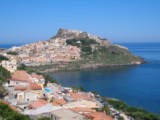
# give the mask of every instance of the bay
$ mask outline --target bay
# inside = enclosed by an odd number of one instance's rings
[[[152,112],[156,113],[160,113],[160,43],[130,43],[126,44],[122,44],[129,48],[130,51],[137,55],[142,57],[149,62],[141,65],[133,66],[110,67],[94,69],[86,70],[72,71],[68,71],[56,72],[53,76],[64,86],[70,87],[71,86],[81,86],[87,90],[88,91],[95,91],[101,95],[108,97],[116,98],[124,101],[128,104],[134,106],[140,107]]]

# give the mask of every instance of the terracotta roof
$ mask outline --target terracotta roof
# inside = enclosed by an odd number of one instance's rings
[[[52,104],[56,106],[60,106],[66,104],[67,102],[63,99],[56,99],[58,100],[54,100]]]
[[[32,102],[29,106],[30,109],[34,109],[39,108],[47,104],[48,102],[42,99],[39,99],[39,100]]]
[[[30,83],[30,89],[33,90],[42,90],[42,87],[39,85],[35,83]]]
[[[21,90],[19,91],[23,91],[29,89],[29,86],[24,86],[20,85],[22,86],[15,86],[14,89],[16,91]]]
[[[15,92],[16,91],[21,90],[19,91],[30,90],[28,89],[33,90],[42,90],[42,87],[39,85],[35,83],[30,83],[30,84],[26,86],[27,85],[23,86],[25,85],[19,85],[14,87]]]
[[[91,100],[90,96],[88,94],[84,93],[76,93],[72,92],[74,93],[70,93],[70,96],[75,100],[83,99],[87,100]]]
[[[4,101],[0,100],[0,102],[6,105],[7,105],[13,110],[17,112],[20,112],[15,106],[11,105],[6,101]]]
[[[69,109],[71,110],[78,113],[87,113],[85,112],[89,113],[96,112],[95,110],[89,108],[83,107],[77,107]]]
[[[19,81],[28,82],[32,82],[31,77],[26,71],[22,70],[19,70],[15,71],[12,75],[11,80]]]
[[[60,104],[53,102],[52,101],[52,105],[55,106],[60,106]]]
[[[94,113],[85,114],[86,117],[92,120],[112,120],[114,119],[110,116],[106,115],[106,113],[104,112],[92,112]]]

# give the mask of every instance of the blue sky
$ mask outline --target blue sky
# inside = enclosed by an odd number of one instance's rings
[[[46,40],[55,35],[59,28],[74,29],[84,31],[107,38],[113,42],[160,42],[160,0],[0,0],[0,44],[10,44],[25,43],[29,43],[42,40]]]

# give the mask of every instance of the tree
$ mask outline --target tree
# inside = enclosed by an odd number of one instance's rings
[[[92,49],[91,46],[83,46],[82,45],[81,50],[83,53],[83,54],[87,55],[92,53]]]
[[[7,70],[1,66],[0,67],[0,82],[2,83],[7,81],[7,78],[8,80],[11,76],[11,73]]]
[[[24,70],[28,72],[29,73],[37,73],[37,71],[36,71],[32,68],[28,66],[24,65],[26,64],[22,64],[16,69],[20,70]]]
[[[110,114],[110,110],[108,106],[105,105],[105,106],[101,109],[107,113],[105,114]]]
[[[54,83],[58,84],[58,81],[57,80],[53,78],[48,75],[44,75],[46,74],[43,75],[45,79],[45,83],[44,86],[46,86],[48,82]]]
[[[124,120],[125,119],[121,116],[120,116],[116,119],[120,120]]]
[[[0,62],[4,60],[10,60],[8,58],[2,55],[0,55]]]

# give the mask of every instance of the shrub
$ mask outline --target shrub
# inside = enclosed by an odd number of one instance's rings
[[[8,58],[2,55],[0,55],[0,62],[4,60],[10,60]]]
[[[10,51],[8,52],[7,53],[7,54],[12,55],[19,55],[17,54],[19,53]]]
[[[1,102],[0,103],[0,115],[3,119],[10,120],[30,120],[29,116],[24,115],[17,113],[19,112],[14,111],[7,105]]]
[[[16,69],[20,70],[24,70],[28,72],[29,73],[37,73],[37,71],[36,71],[32,68],[28,66],[24,65],[26,64],[22,64]]]
[[[83,87],[73,86],[71,88],[76,91],[86,91]]]
[[[11,76],[10,72],[1,66],[0,67],[0,82],[6,82],[8,78],[9,79]]]

